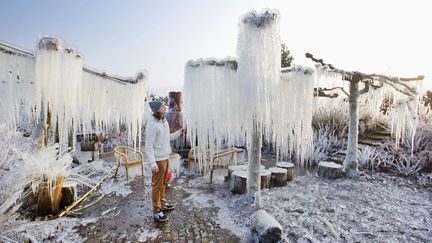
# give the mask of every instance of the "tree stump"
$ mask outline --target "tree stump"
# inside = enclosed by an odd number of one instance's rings
[[[318,172],[317,174],[322,177],[330,179],[336,179],[342,177],[342,172],[343,166],[335,163],[333,162],[329,162],[321,161],[318,165]]]
[[[63,185],[61,195],[62,193],[60,204],[60,210],[63,210],[77,200],[77,183],[73,182],[65,182]]]
[[[231,176],[230,189],[230,191],[234,194],[242,194],[246,193],[247,189],[247,183],[248,171],[246,170],[234,170]]]
[[[62,187],[64,178],[61,176],[53,180],[49,181],[47,177],[43,178],[38,194],[37,207],[37,211],[40,216],[55,215],[59,213],[59,208],[60,204]],[[48,185],[51,184],[51,187]]]
[[[226,183],[227,182],[231,180],[232,173],[235,171],[240,170],[247,171],[248,169],[248,165],[246,164],[244,165],[237,165],[229,166],[228,168],[227,175],[225,179]],[[261,164],[260,169],[264,169],[266,168],[262,165]]]
[[[294,172],[294,164],[289,162],[285,162],[281,161],[283,162],[277,162],[276,165],[277,167],[282,168],[287,170],[287,181],[292,181]]]
[[[280,242],[282,239],[282,226],[275,220],[273,216],[269,215],[265,210],[259,210],[251,216],[251,222],[253,237],[253,242],[260,242],[265,243],[276,242]]]
[[[281,187],[286,186],[287,182],[287,170],[282,168],[276,167],[271,167],[273,168],[269,168],[269,170],[271,173],[271,187]]]
[[[261,183],[261,189],[268,188],[266,189],[270,188],[271,184],[271,173],[270,171],[265,169],[261,169],[260,171]]]

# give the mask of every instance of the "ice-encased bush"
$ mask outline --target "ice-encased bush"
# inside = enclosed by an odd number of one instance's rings
[[[58,186],[58,181],[68,177],[70,173],[70,165],[72,162],[72,158],[70,154],[65,151],[61,151],[58,144],[54,144],[54,145],[43,148],[32,154],[25,154],[24,157],[26,184],[29,184],[30,188],[33,193],[40,193],[41,189],[46,188],[48,189],[50,200],[53,201],[56,188]]]

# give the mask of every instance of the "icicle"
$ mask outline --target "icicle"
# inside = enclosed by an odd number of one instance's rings
[[[8,48],[1,43],[0,44],[2,48],[0,51],[0,97],[2,97],[0,103],[0,123],[6,123],[10,129],[15,130],[17,125],[29,127],[32,114],[32,108],[34,105],[34,87],[33,83],[34,73],[34,60],[31,56],[23,54],[19,52],[6,49]]]
[[[111,130],[114,126],[118,128],[120,124],[124,124],[126,128],[128,144],[135,147],[141,145],[141,127],[146,119],[145,118],[148,113],[148,106],[145,101],[148,89],[148,80],[146,70],[138,73],[135,79],[137,83],[129,83],[110,80],[110,78],[95,74],[96,73],[85,72],[83,78],[82,97],[83,107],[81,112],[83,117],[81,121],[83,125],[82,132],[87,133],[94,130]]]
[[[42,114],[42,121],[46,124],[51,124],[52,129],[58,128],[61,149],[67,145],[69,131],[71,131],[73,118],[79,120],[80,109],[78,97],[80,90],[82,80],[83,62],[81,56],[72,47],[66,47],[62,40],[51,37],[44,37],[39,40],[36,53],[35,74],[36,96],[36,109],[37,115]],[[48,111],[51,115],[48,122]]]
[[[184,118],[188,128],[188,132],[192,145],[198,143],[195,154],[198,155],[199,171],[206,173],[210,165],[207,162],[220,147],[221,143],[234,144],[241,135],[241,130],[239,112],[239,102],[237,81],[236,76],[237,62],[231,58],[227,58],[223,60],[219,60],[213,59],[190,61],[186,64],[185,71],[184,98]]]
[[[282,158],[287,158],[291,157],[291,153],[295,153],[297,162],[298,160],[303,167],[310,157],[313,141],[312,119],[313,107],[313,93],[314,81],[313,70],[298,66],[294,66],[288,69],[284,69],[281,74],[281,81],[278,86],[277,103],[275,113],[273,120],[273,129],[275,134],[277,134],[276,142],[277,150],[281,152]]]

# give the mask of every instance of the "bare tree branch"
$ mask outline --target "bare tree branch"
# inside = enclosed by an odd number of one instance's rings
[[[404,90],[401,89],[394,84],[390,82],[386,81],[384,82],[389,85],[395,89],[397,91],[408,96],[412,96],[417,94],[418,93],[414,93],[414,94],[408,91]]]
[[[370,82],[364,82],[365,86],[362,90],[359,91],[360,96],[361,95],[366,93],[369,92],[370,84]]]
[[[319,88],[317,89],[324,92],[326,91],[330,91],[334,90],[339,89],[346,95],[349,97],[348,91],[347,93],[343,88],[344,87],[335,87],[333,88]]]
[[[369,91],[370,85],[374,88],[381,88],[384,82],[388,84],[397,90],[397,91],[409,96],[417,95],[416,89],[403,82],[419,81],[424,80],[424,75],[419,75],[416,77],[391,77],[386,75],[378,74],[367,74],[355,71],[347,71],[335,68],[333,65],[325,63],[322,59],[317,59],[311,53],[306,53],[306,57],[319,64],[324,66],[328,66],[331,72],[339,73],[343,75],[343,79],[347,81],[354,82],[362,81],[366,85],[364,89],[360,91],[360,94],[363,94]],[[371,80],[375,80],[378,79],[383,83],[380,85],[374,85],[371,83],[367,83]],[[404,90],[396,86],[400,85],[404,87]],[[368,80],[368,82],[364,82],[364,80]]]
[[[335,87],[330,89],[324,88],[314,88],[314,96],[317,97],[322,97],[335,98],[339,96],[339,94],[337,93],[326,93],[326,92],[334,90],[339,89],[349,97],[349,94],[341,87]]]

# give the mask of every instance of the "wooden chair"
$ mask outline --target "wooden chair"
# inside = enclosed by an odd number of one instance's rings
[[[127,181],[129,178],[128,168],[133,167],[141,164],[141,171],[143,176],[144,174],[144,157],[142,152],[137,149],[134,149],[130,147],[124,146],[117,146],[114,148],[114,152],[116,156],[116,160],[117,166],[114,176],[115,178],[116,176],[120,165],[124,165],[126,173],[126,177]]]
[[[236,160],[237,152],[237,148],[233,147],[232,148],[224,149],[220,149],[216,152],[213,154],[213,158],[211,162],[210,183],[212,183],[213,175],[213,173],[215,166],[221,167],[228,167],[229,165],[233,165]],[[190,160],[195,160],[196,158],[195,151],[196,153],[196,147],[189,151],[188,158]],[[222,159],[227,156],[231,156],[227,165],[223,164],[223,160]],[[207,157],[210,158],[209,154],[211,150],[207,150],[206,153],[207,153]]]

